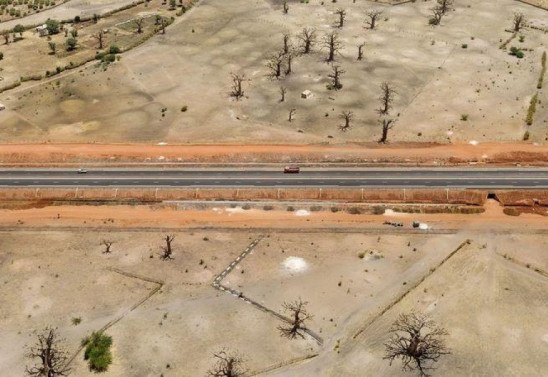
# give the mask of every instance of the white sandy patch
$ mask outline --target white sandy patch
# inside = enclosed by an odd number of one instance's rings
[[[233,208],[226,208],[225,211],[231,215],[235,213],[241,213],[246,211],[241,207],[235,207]]]
[[[548,343],[548,332],[546,335],[545,333],[542,337],[542,340],[546,343]]]
[[[156,145],[163,146],[167,145],[167,143],[165,142],[160,142]]]
[[[472,140],[468,143],[475,146],[479,144],[479,142],[475,140]]]
[[[295,215],[301,217],[306,216],[310,216],[310,212],[308,210],[300,209],[302,210],[297,210],[295,213]]]
[[[423,230],[427,230],[429,229],[429,225],[425,223],[420,223],[419,225],[419,229]]]
[[[384,213],[385,216],[404,216],[408,214],[397,212],[391,209],[386,209]]]
[[[307,263],[303,258],[290,256],[292,257],[287,257],[282,263],[283,268],[287,271],[291,273],[298,273],[306,271],[308,269],[308,265]]]

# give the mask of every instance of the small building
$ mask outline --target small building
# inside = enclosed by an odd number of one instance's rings
[[[45,24],[42,25],[37,27],[36,26],[35,31],[40,35],[38,36],[43,37],[49,35],[49,30],[48,32],[47,25]]]
[[[311,96],[312,98],[312,92],[310,90],[306,90],[301,93],[301,98],[306,99],[310,98]]]

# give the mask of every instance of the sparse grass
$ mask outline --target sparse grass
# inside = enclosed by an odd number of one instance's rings
[[[536,112],[536,107],[538,100],[538,93],[536,93],[531,99],[527,114],[526,120],[526,124],[529,126],[533,124],[535,112]]]

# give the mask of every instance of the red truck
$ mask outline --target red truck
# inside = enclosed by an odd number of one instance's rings
[[[286,174],[297,174],[300,172],[300,168],[298,166],[294,165],[288,165],[290,166],[285,166],[283,172]]]

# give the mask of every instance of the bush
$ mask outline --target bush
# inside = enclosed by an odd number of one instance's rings
[[[468,44],[463,44],[462,43],[461,48],[466,49],[468,48]]]
[[[3,60],[4,56],[3,52],[0,52],[0,60]]]
[[[119,47],[115,45],[111,45],[109,48],[109,53],[112,54],[117,54],[121,52],[120,48]]]
[[[182,105],[181,112],[186,112],[188,110],[188,106],[184,105],[183,107]]]
[[[460,120],[463,121],[467,121],[469,117],[469,115],[467,114],[461,114]]]
[[[77,42],[76,38],[72,37],[68,37],[66,41],[66,47],[67,51],[71,51],[75,49],[77,44]]]
[[[271,205],[265,205],[264,207],[263,205],[263,210],[268,211],[273,210],[274,207]]]
[[[510,49],[510,55],[515,56],[520,59],[524,57],[524,55],[523,51],[518,48],[514,46],[513,45]]]
[[[292,212],[296,210],[295,209],[293,206],[288,206],[287,209],[288,212]]]
[[[517,209],[515,208],[507,207],[503,209],[503,213],[510,216],[518,216],[520,215],[520,211]]]
[[[528,109],[526,120],[526,124],[530,126],[531,125],[533,124],[534,116],[534,115],[536,111],[536,107],[538,100],[538,93],[537,93],[531,98],[530,103],[530,105]]]
[[[335,213],[339,211],[339,208],[337,207],[331,207],[330,209],[332,213]]]
[[[381,206],[374,206],[373,209],[373,214],[377,215],[381,215],[385,213],[385,208]]]
[[[60,33],[59,32],[59,25],[60,25],[59,21],[48,19],[45,24],[49,34],[51,35]]]
[[[313,212],[317,212],[322,210],[322,207],[320,206],[312,206],[311,208],[310,206],[310,211]]]
[[[89,338],[84,339],[83,343],[86,347],[85,350],[84,359],[89,361],[89,369],[96,372],[103,372],[107,370],[109,365],[112,363],[112,355],[110,349],[112,343],[112,339],[111,337],[100,332],[93,332]]]
[[[361,214],[362,212],[362,210],[360,208],[356,207],[351,207],[348,209],[348,213],[353,214]]]

